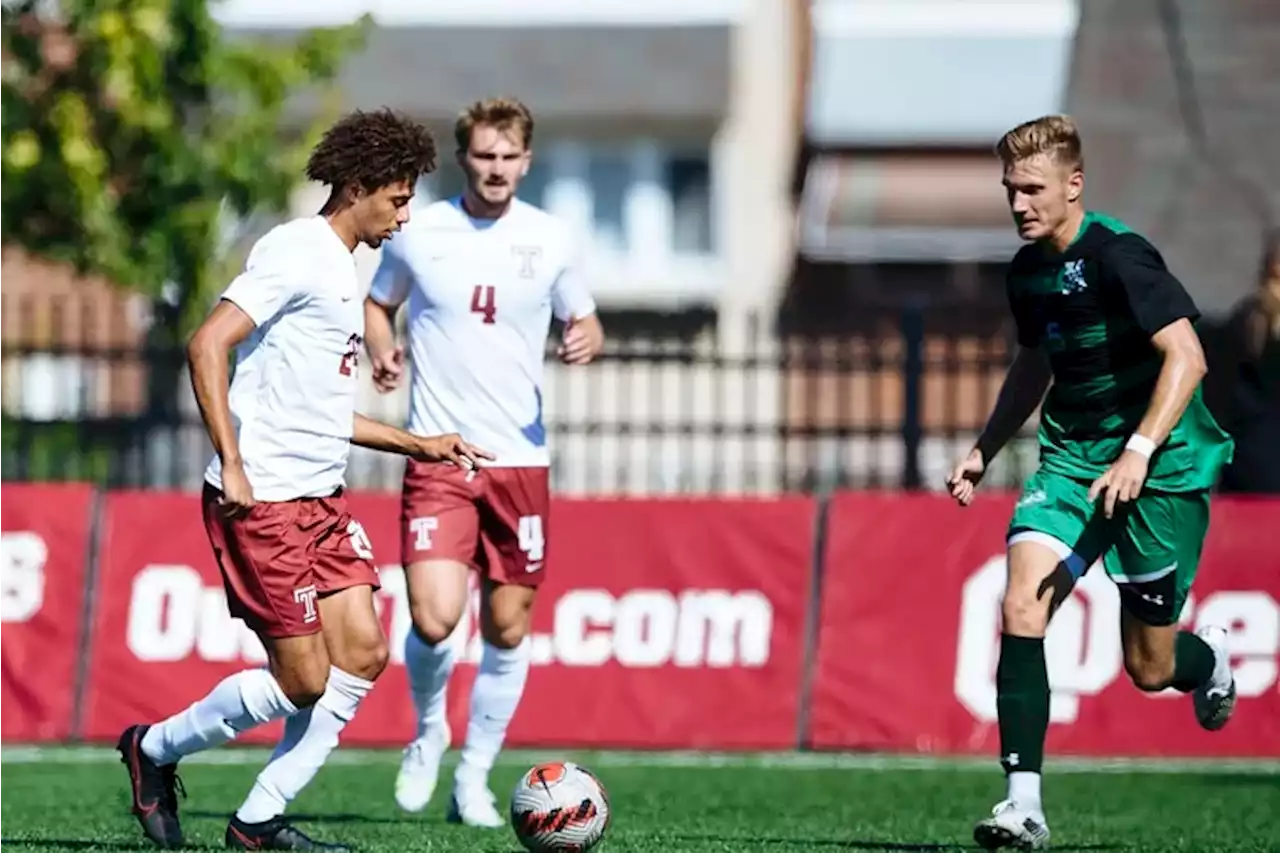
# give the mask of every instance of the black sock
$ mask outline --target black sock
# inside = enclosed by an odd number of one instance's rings
[[[1215,655],[1211,647],[1199,637],[1190,632],[1181,631],[1177,635],[1175,649],[1175,670],[1171,686],[1182,692],[1191,692],[1206,683],[1212,678],[1215,666]]]
[[[996,677],[997,689],[997,704],[1001,745],[1001,762],[1006,772],[1041,772],[1044,744],[1048,725],[1050,696],[1043,639],[1002,634],[1000,656]]]

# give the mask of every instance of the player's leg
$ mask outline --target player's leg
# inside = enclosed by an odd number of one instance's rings
[[[1108,572],[1119,587],[1122,607],[1121,629],[1126,671],[1139,689],[1154,692],[1169,688],[1194,694],[1195,713],[1201,726],[1209,730],[1221,729],[1229,719],[1235,705],[1235,687],[1226,646],[1226,630],[1218,626],[1203,626],[1195,633],[1180,629],[1177,624],[1197,568],[1209,520],[1209,495],[1203,492],[1187,493],[1146,492],[1135,501],[1124,519],[1124,534],[1103,559]]]
[[[417,718],[416,737],[406,748],[394,790],[399,807],[412,812],[423,810],[434,793],[440,761],[452,741],[446,713],[447,686],[456,661],[461,639],[453,635],[468,603],[468,578],[477,545],[479,527],[473,482],[466,473],[444,466],[410,462],[406,468],[401,513],[402,549],[412,626],[405,640],[404,659]]]
[[[244,620],[263,642],[269,661],[268,667],[241,671],[221,681],[209,694],[182,711],[155,725],[133,725],[122,734],[118,746],[130,776],[134,811],[149,838],[161,846],[180,846],[182,839],[177,817],[175,766],[182,757],[226,743],[245,731],[310,706],[324,692],[329,666],[314,596],[305,550],[290,538],[290,525],[297,508],[290,504],[259,504],[247,518],[228,523],[217,516],[216,494],[207,489],[204,502],[206,528],[223,575],[231,614]],[[266,553],[274,558],[269,568],[262,559]]]
[[[372,599],[378,582],[371,549],[361,526],[348,514],[341,497],[312,503],[316,523],[307,525],[318,532],[312,554],[319,597],[318,604],[330,666],[326,689],[316,702],[286,720],[284,736],[228,827],[227,846],[249,849],[338,849],[312,840],[282,817],[288,805],[313,778],[339,743],[339,736],[385,667],[388,657],[387,642]]]
[[[1048,728],[1050,694],[1043,639],[1053,614],[1091,562],[1086,553],[1098,547],[1095,543],[1101,532],[1090,520],[1086,487],[1064,477],[1038,472],[1027,484],[1010,523],[1007,580],[1002,602],[1002,627],[997,674],[997,707],[1003,769],[1007,780],[1006,798],[993,809],[992,816],[975,825],[974,840],[987,849],[1009,847],[1037,850],[1047,845],[1049,836],[1041,794],[1041,776],[1045,736]]]
[[[546,468],[489,469],[483,473],[484,497],[481,514],[484,576],[480,618],[484,652],[472,691],[467,734],[456,776],[449,818],[474,826],[495,827],[505,825],[487,781],[520,702],[528,676],[530,661],[528,635],[536,590],[545,575],[545,543],[548,532],[549,478]]]

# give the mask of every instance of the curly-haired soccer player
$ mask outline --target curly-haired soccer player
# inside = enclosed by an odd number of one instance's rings
[[[223,577],[230,613],[247,623],[265,645],[269,667],[242,671],[221,681],[207,696],[161,723],[128,727],[117,744],[131,781],[133,810],[149,840],[172,849],[184,843],[177,813],[177,761],[275,719],[286,718],[283,738],[226,830],[225,843],[233,849],[276,850],[346,849],[312,840],[282,817],[287,806],[322,766],[387,662],[388,648],[372,599],[379,582],[367,536],[348,510],[342,488],[351,444],[404,455],[425,462],[472,468],[488,455],[453,434],[427,438],[364,418],[355,409],[364,320],[353,252],[360,242],[375,248],[409,220],[408,206],[417,178],[435,167],[435,145],[425,127],[388,111],[349,114],[330,129],[311,154],[306,175],[331,187],[331,194],[319,214],[278,225],[255,244],[240,276],[236,277],[187,347],[194,389],[215,453],[206,471],[202,507],[205,529]],[[237,358],[233,382],[227,378],[231,351]]]

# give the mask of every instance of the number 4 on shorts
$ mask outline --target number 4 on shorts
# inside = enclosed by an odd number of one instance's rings
[[[544,559],[545,543],[542,520],[539,515],[521,516],[518,523],[518,547],[525,553],[528,560],[532,562],[538,562]]]

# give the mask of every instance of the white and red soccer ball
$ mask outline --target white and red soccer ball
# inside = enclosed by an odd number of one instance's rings
[[[609,824],[611,813],[607,793],[595,775],[583,767],[570,762],[551,762],[537,765],[525,773],[517,784],[511,798],[511,823],[517,837],[527,850],[539,853],[554,851],[588,851],[602,839]]]

